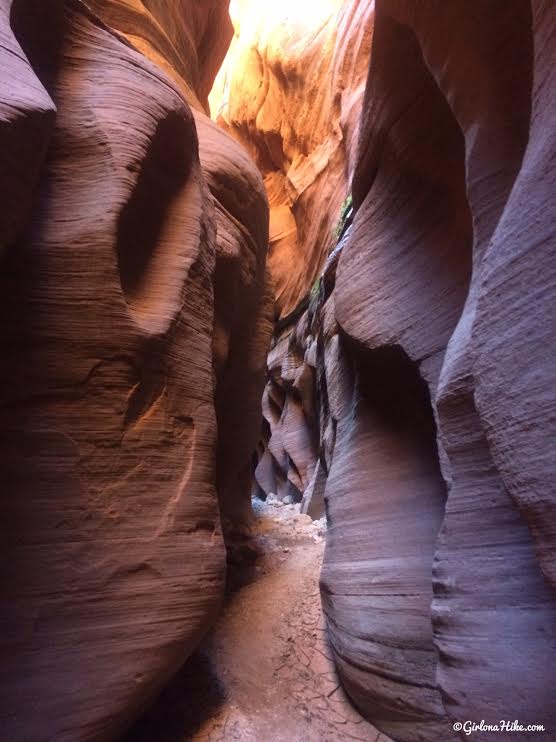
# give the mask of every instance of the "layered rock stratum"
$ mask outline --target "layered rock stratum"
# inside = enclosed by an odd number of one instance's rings
[[[268,379],[263,398],[264,431],[255,478],[258,490],[298,500],[308,487],[322,491],[306,507],[318,518],[323,512],[322,490],[324,481],[319,459],[317,405],[314,397],[316,365],[316,342],[312,343],[301,324],[293,335],[291,330],[307,308],[310,293],[316,297],[320,273],[337,238],[350,189],[349,184],[355,163],[359,122],[372,39],[374,4],[361,0],[330,0],[320,3],[285,2],[271,5],[239,0],[230,6],[236,33],[210,96],[212,117],[251,154],[262,174],[270,206],[270,239],[267,265],[274,296],[275,337],[268,361]]]
[[[2,547],[3,581],[1,738],[8,740],[86,740],[113,738],[186,658],[214,619],[224,589],[225,557],[217,494],[219,484],[223,512],[234,509],[234,498],[248,503],[250,482],[245,476],[260,429],[259,406],[270,327],[265,306],[265,260],[268,237],[268,208],[261,177],[243,150],[207,118],[207,96],[232,34],[226,2],[49,2],[3,2],[0,11],[0,144],[3,159],[0,170],[1,320],[0,476],[3,489]],[[249,412],[231,424],[228,396]]]
[[[301,502],[301,511],[328,522],[320,589],[330,645],[342,683],[357,709],[392,741],[431,742],[469,738],[453,723],[510,720],[556,729],[553,695],[556,641],[554,468],[556,223],[556,9],[550,0],[474,1],[351,0],[252,2],[217,0],[0,0],[0,342],[0,480],[3,486],[1,739],[30,742],[115,739],[196,647],[221,606],[227,556],[249,527],[251,493]],[[519,738],[531,742],[543,736],[526,730]],[[493,734],[478,730],[473,739],[487,742]]]
[[[353,167],[358,125],[371,45],[373,5],[365,0],[324,0],[318,3],[289,0],[279,3],[262,3],[255,0],[236,0],[231,5],[235,35],[210,97],[212,115],[222,127],[245,146],[262,173],[270,204],[270,239],[268,263],[274,286],[276,316],[283,317],[293,310],[318,277],[333,243],[341,205],[348,193],[348,181]]]
[[[555,238],[554,223],[554,66],[554,7],[547,2],[485,3],[419,3],[383,0],[376,3],[370,68],[362,110],[352,186],[355,218],[309,293],[296,284],[296,309],[278,323],[268,362],[269,379],[263,400],[265,427],[256,475],[258,493],[303,499],[303,508],[319,517],[326,507],[329,527],[321,583],[323,603],[341,677],[356,706],[379,728],[396,740],[446,740],[458,738],[453,722],[509,719],[556,728],[550,695],[554,680],[556,609],[554,587],[554,333]],[[489,732],[477,731],[476,739],[489,739]]]

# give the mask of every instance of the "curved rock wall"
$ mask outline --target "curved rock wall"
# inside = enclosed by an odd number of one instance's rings
[[[288,2],[269,5],[242,0],[231,4],[236,34],[210,97],[213,117],[250,152],[262,173],[270,204],[270,237],[268,269],[274,292],[275,341],[267,362],[269,379],[263,400],[264,428],[255,478],[257,492],[298,500],[306,493],[304,509],[322,515],[324,505],[322,495],[326,464],[319,465],[321,447],[315,390],[317,348],[313,314],[308,309],[311,297],[315,299],[319,292],[318,278],[337,239],[355,161],[358,127],[373,29],[374,3],[363,0],[331,0],[319,4]],[[334,433],[330,424],[327,435],[330,440]]]
[[[209,626],[221,601],[225,572],[225,555],[216,490],[223,468],[238,481],[222,501],[245,512],[251,485],[240,478],[251,460],[250,441],[258,437],[261,416],[253,401],[261,396],[269,328],[264,267],[268,235],[268,208],[261,177],[245,153],[203,114],[202,105],[229,38],[226,3],[61,2],[53,4],[16,0],[0,7],[0,55],[2,59],[0,118],[1,341],[0,474],[3,483],[2,562],[4,566],[0,737],[15,741],[112,739],[186,658]],[[237,432],[225,419],[225,399],[235,396],[251,410],[239,423],[246,443],[238,449]],[[250,373],[237,376],[240,356]],[[247,341],[237,332],[243,321],[249,333]]]
[[[193,108],[208,112],[208,96],[233,35],[233,29],[228,11],[229,0],[189,0],[185,3],[180,0],[90,0],[88,4],[108,26],[116,30],[138,50],[158,65],[173,81]]]
[[[43,83],[33,70],[32,62],[21,47],[12,27],[22,25],[21,10],[22,3],[15,0],[3,0],[0,4],[0,61],[2,72],[0,76],[0,149],[2,153],[2,166],[0,170],[0,253],[19,236],[29,217],[35,187],[53,128],[56,108]],[[53,3],[49,19],[45,26],[45,37],[39,56],[44,72],[53,64],[61,19],[61,2]]]
[[[208,3],[194,0],[185,8],[181,2],[118,0],[108,4],[92,0],[97,12],[114,29],[171,76],[193,109],[199,140],[201,166],[215,205],[216,236],[215,295],[214,368],[218,384],[215,399],[218,426],[217,487],[226,535],[231,542],[233,532],[243,533],[251,515],[250,497],[252,473],[252,454],[259,438],[261,417],[260,402],[266,367],[266,356],[271,334],[271,282],[266,267],[269,221],[267,200],[260,173],[244,150],[209,119],[207,96],[228,48],[233,32],[226,0],[212,0]]]
[[[247,154],[207,117],[197,112],[195,116],[200,139],[200,156],[201,164],[215,203],[217,231],[214,283],[215,297],[215,325],[213,339],[214,368],[217,381],[215,400],[218,426],[217,487],[225,535],[230,543],[236,534],[244,533],[251,516],[252,458],[260,436],[261,420],[261,398],[266,378],[266,359],[272,331],[272,285],[266,269],[266,250],[268,243],[268,207],[261,177]]]
[[[353,165],[359,112],[365,83],[372,33],[373,4],[363,0],[328,0],[318,3],[289,0],[279,3],[263,3],[252,0],[236,0],[231,8],[237,32],[211,94],[211,111],[219,124],[246,147],[262,172],[270,203],[270,232],[269,267],[274,283],[277,316],[287,315],[308,292],[322,268],[335,239],[335,230],[342,204],[349,190],[348,182]]]
[[[554,69],[556,12],[549,2],[488,3],[440,2],[418,4],[405,0],[377,1],[371,63],[361,117],[358,157],[353,180],[354,222],[325,268],[308,301],[277,327],[263,406],[267,444],[255,474],[260,490],[303,499],[303,507],[318,516],[325,505],[329,524],[321,587],[333,648],[343,682],[358,708],[378,727],[396,740],[449,740],[458,738],[452,722],[510,719],[556,728],[550,693],[555,681],[556,607],[554,592],[554,428],[554,316],[552,296],[556,268],[554,218]],[[489,740],[488,732],[475,732],[476,739]]]
[[[515,719],[556,728],[552,699],[556,647],[554,473],[554,310],[550,301],[556,277],[553,204],[556,193],[555,100],[556,12],[550,0],[415,2],[404,0],[287,1],[267,7],[245,0],[234,2],[235,37],[211,98],[221,130],[208,117],[207,95],[233,33],[225,0],[0,1],[0,236],[1,442],[3,599],[1,737],[14,741],[113,738],[193,649],[220,605],[225,569],[224,533],[230,544],[249,521],[252,454],[259,436],[263,393],[264,434],[255,475],[257,490],[303,501],[303,509],[318,518],[326,510],[329,527],[321,582],[323,603],[341,679],[358,708],[393,740],[455,740],[453,721]],[[334,251],[340,210],[352,182],[356,215]],[[265,360],[274,320],[274,344]]]

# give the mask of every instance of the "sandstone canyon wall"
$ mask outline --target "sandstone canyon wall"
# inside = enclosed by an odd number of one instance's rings
[[[329,527],[320,587],[332,647],[343,683],[358,709],[393,740],[431,742],[457,739],[453,721],[514,719],[556,730],[552,688],[556,680],[554,429],[556,234],[556,10],[551,0],[376,0],[285,1],[267,6],[247,0],[232,2],[233,28],[225,0],[0,0],[0,335],[3,606],[0,737],[11,740],[97,740],[114,738],[194,648],[218,609],[224,584],[226,549],[249,523],[253,452],[256,448],[255,491],[296,499],[315,518],[326,512]],[[355,214],[344,221],[341,208],[352,191]]]
[[[64,1],[3,0],[0,6],[0,234],[1,336],[0,470],[3,492],[2,543],[2,665],[0,737],[6,740],[91,740],[113,738],[184,660],[212,621],[221,599],[226,567],[216,487],[221,477],[216,466],[217,449],[224,463],[234,453],[226,475],[238,481],[222,499],[250,495],[245,475],[260,428],[259,404],[270,325],[264,303],[268,208],[260,174],[241,149],[206,117],[208,91],[232,35],[226,2]],[[239,448],[222,400],[230,395],[252,410],[239,423],[246,444]],[[242,358],[250,373],[238,378],[237,360]],[[236,331],[243,321],[250,335],[247,344]]]
[[[361,102],[366,79],[372,32],[373,3],[362,0],[307,2],[260,3],[255,0],[235,0],[231,6],[236,33],[210,97],[213,118],[248,150],[262,173],[270,203],[270,241],[268,263],[274,284],[276,316],[283,317],[293,310],[309,290],[318,276],[333,245],[335,229],[342,203],[348,194]]]
[[[307,325],[309,297],[318,294],[318,278],[337,238],[342,206],[349,192],[357,145],[357,134],[372,39],[374,4],[365,0],[331,0],[319,3],[286,2],[270,4],[241,0],[230,6],[236,33],[210,97],[212,115],[221,127],[244,145],[262,172],[270,206],[270,236],[268,268],[274,292],[275,340],[268,362],[268,380],[263,399],[265,427],[256,474],[257,488],[263,493],[299,499],[310,483],[324,483],[318,462],[318,438],[317,401],[314,397],[316,370],[316,342],[305,336],[301,322],[293,335],[291,330],[302,314]],[[322,497],[315,496],[311,512],[322,514]]]
[[[263,401],[268,447],[261,447],[256,477],[261,491],[303,497],[304,507],[317,515],[325,505],[329,526],[321,586],[332,644],[342,679],[355,704],[375,725],[396,740],[448,740],[457,738],[453,721],[513,719],[556,729],[551,695],[555,679],[556,607],[554,592],[554,348],[555,222],[555,7],[547,2],[445,2],[377,1],[370,69],[361,115],[358,152],[353,179],[354,220],[327,263],[301,317],[287,327],[279,323],[268,362],[270,379]],[[487,740],[490,734],[477,732],[473,738]]]

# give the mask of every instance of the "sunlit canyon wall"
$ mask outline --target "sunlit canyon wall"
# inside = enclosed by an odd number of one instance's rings
[[[292,329],[307,306],[311,288],[314,295],[322,268],[335,243],[342,208],[350,191],[350,180],[355,163],[358,129],[372,40],[374,3],[367,0],[329,0],[322,2],[259,3],[252,0],[235,0],[230,7],[236,33],[210,96],[212,117],[248,150],[262,173],[270,205],[270,241],[267,265],[274,290],[274,315],[277,321],[272,350],[268,360],[269,376],[263,399],[265,425],[255,483],[260,492],[298,499],[317,476],[318,444],[317,404],[314,397],[316,366],[316,337],[307,335],[296,346]]]
[[[354,161],[352,187],[355,216],[310,289],[283,257],[287,280],[278,284],[291,289],[297,309],[278,322],[268,362],[268,381],[263,402],[265,424],[256,475],[258,493],[302,499],[304,509],[318,517],[325,508],[329,526],[321,583],[323,604],[341,677],[355,704],[374,724],[396,740],[448,740],[466,736],[453,730],[453,722],[511,719],[556,729],[556,717],[551,699],[556,670],[554,430],[556,222],[555,218],[556,8],[550,2],[426,2],[380,0],[364,20],[373,37],[369,74],[361,112],[357,154],[348,149],[347,179]],[[252,93],[243,104],[233,97],[221,116],[234,135],[245,136],[254,119],[244,116],[255,97]],[[257,145],[275,129],[263,114],[255,119]],[[286,73],[274,101],[288,101],[289,86]],[[303,249],[316,252],[315,265],[324,262],[320,244],[316,239]],[[489,740],[489,732],[475,732],[474,739]],[[290,116],[294,128],[304,117]]]

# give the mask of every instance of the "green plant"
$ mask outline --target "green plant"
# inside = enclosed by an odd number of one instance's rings
[[[322,280],[322,276],[319,276],[315,281],[312,286],[310,292],[310,299],[314,299],[318,297],[320,293],[321,284]]]
[[[349,215],[352,209],[353,203],[352,196],[350,192],[343,202],[340,211],[339,219],[336,225],[335,232],[335,236],[337,242],[342,235]]]

